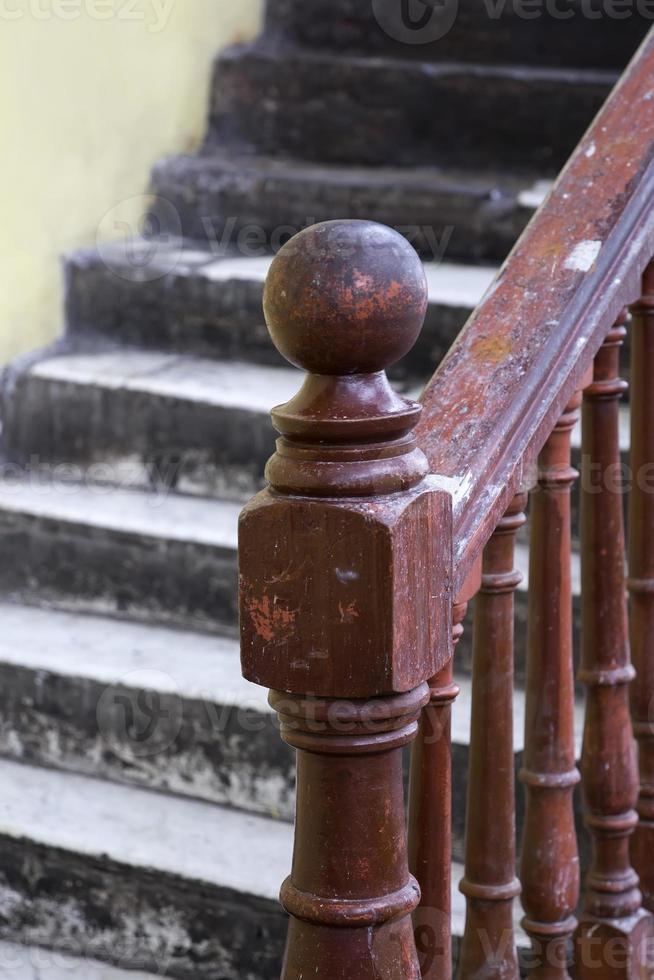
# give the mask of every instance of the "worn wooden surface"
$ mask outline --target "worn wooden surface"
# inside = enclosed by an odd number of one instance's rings
[[[363,703],[325,701],[278,693],[271,694],[271,703],[280,716],[283,738],[298,750],[298,785],[295,846],[292,874],[282,888],[281,898],[291,920],[282,979],[315,978],[319,980],[376,980],[381,976],[419,980],[420,970],[414,941],[411,914],[418,904],[420,889],[408,869],[402,771],[402,749],[416,736],[419,713],[430,697],[426,683],[411,693]]]
[[[271,701],[281,720],[283,738],[298,750],[296,836],[292,874],[282,888],[282,901],[291,917],[283,974],[284,980],[376,980],[381,976],[418,980],[420,971],[411,917],[419,902],[420,888],[409,871],[403,788],[402,750],[416,735],[422,708],[431,700],[427,681],[451,662],[451,507],[449,496],[426,478],[427,462],[412,433],[422,408],[393,392],[383,371],[410,349],[421,327],[427,299],[424,271],[417,255],[399,234],[371,223],[348,221],[315,226],[298,235],[275,258],[267,281],[264,306],[271,335],[282,354],[310,373],[297,396],[272,412],[280,437],[266,472],[270,487],[244,508],[239,530],[242,671],[248,679],[272,688]]]
[[[571,467],[571,432],[579,416],[581,392],[571,401],[539,456],[538,483],[530,498],[530,530],[529,611],[524,753],[520,779],[524,786],[526,801],[520,873],[522,887],[523,927],[532,940],[533,965],[529,976],[541,980],[568,980],[568,942],[577,925],[575,914],[580,888],[579,864],[572,794],[581,776],[575,766],[571,559],[571,488],[578,474]]]
[[[645,907],[654,912],[654,492],[654,264],[650,264],[644,277],[641,297],[632,308],[631,457],[630,462],[631,474],[629,553],[629,576],[631,644],[633,664],[636,671],[636,680],[631,689],[632,717],[639,748],[640,789],[638,805],[639,822],[631,844],[634,865],[640,877]]]
[[[252,500],[242,514],[239,530],[242,664],[246,678],[274,689],[325,696],[363,697],[411,690],[441,669],[449,658],[451,532],[449,495],[424,478],[428,466],[412,435],[421,407],[393,392],[383,371],[412,345],[422,324],[427,298],[424,272],[416,253],[399,234],[368,222],[346,221],[314,226],[294,238],[275,258],[266,287],[264,307],[272,335],[286,358],[310,371],[297,397],[273,410],[273,420],[281,435],[266,471],[271,486]]]
[[[630,840],[637,823],[638,772],[629,706],[629,685],[634,677],[629,648],[626,605],[623,512],[618,474],[620,462],[618,418],[619,402],[626,386],[619,376],[619,355],[625,333],[626,310],[605,340],[595,360],[593,382],[584,392],[582,423],[583,459],[581,525],[582,571],[582,662],[579,678],[587,687],[586,713],[581,768],[586,821],[594,841],[593,863],[585,881],[584,905],[577,936],[577,975],[583,980],[643,976],[651,933],[651,916],[641,908],[640,881],[630,862]]]
[[[409,825],[409,864],[421,888],[421,903],[414,916],[414,929],[423,980],[446,980],[452,973],[451,913],[452,821],[452,777],[451,710],[460,690],[454,679],[454,659],[453,655],[443,669],[429,681],[430,699],[421,716],[418,736],[413,746],[411,764]],[[461,602],[453,606],[453,647],[462,634],[467,602]]]
[[[516,534],[525,521],[526,494],[517,494],[484,550],[481,589],[475,602],[472,712],[470,746],[470,763],[467,807],[465,875],[460,887],[466,898],[466,920],[459,961],[459,980],[477,980],[492,976],[518,980],[519,973],[513,926],[513,901],[521,891],[516,875],[514,747],[513,740],[514,592],[521,580],[521,575],[514,567],[514,548]]]
[[[431,470],[453,494],[456,592],[520,483],[522,466],[531,467],[622,307],[639,296],[641,274],[654,251],[654,93],[654,35],[651,31],[627,72],[579,146],[544,205],[521,238],[492,287],[429,384],[422,398],[425,410],[416,429]]]

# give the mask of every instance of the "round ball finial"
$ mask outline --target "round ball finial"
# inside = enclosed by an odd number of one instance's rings
[[[384,370],[402,358],[413,346],[421,330],[428,304],[427,283],[422,263],[412,246],[398,232],[374,222],[355,220],[340,220],[318,224],[301,231],[279,251],[270,268],[264,294],[264,312],[271,336],[277,348],[289,362],[313,374],[330,375],[368,374]]]

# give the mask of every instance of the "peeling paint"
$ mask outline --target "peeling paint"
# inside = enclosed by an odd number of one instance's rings
[[[276,596],[272,600],[268,594],[262,597],[254,597],[246,600],[245,607],[252,620],[256,633],[266,642],[278,642],[288,636],[293,632],[298,611],[291,610],[280,604]]]
[[[601,241],[586,240],[577,244],[567,259],[564,264],[564,268],[575,271],[588,272],[594,265],[600,252],[602,245]]]
[[[339,602],[339,612],[342,623],[349,623],[359,618],[359,613],[356,607],[356,601],[352,601],[346,606]]]

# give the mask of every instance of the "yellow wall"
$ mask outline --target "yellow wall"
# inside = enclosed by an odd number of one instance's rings
[[[118,207],[121,218],[139,211],[139,202],[126,206],[120,203],[145,192],[151,165],[163,155],[195,149],[203,134],[208,104],[208,84],[213,56],[221,46],[250,37],[258,30],[262,0],[0,0],[0,200],[0,362],[51,340],[62,330],[61,254],[91,243],[113,223],[106,216]]]

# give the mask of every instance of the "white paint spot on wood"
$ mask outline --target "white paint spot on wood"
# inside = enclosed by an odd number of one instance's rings
[[[602,245],[601,241],[586,240],[577,244],[567,259],[564,264],[564,268],[575,271],[588,272],[593,266],[596,261],[601,249]]]

